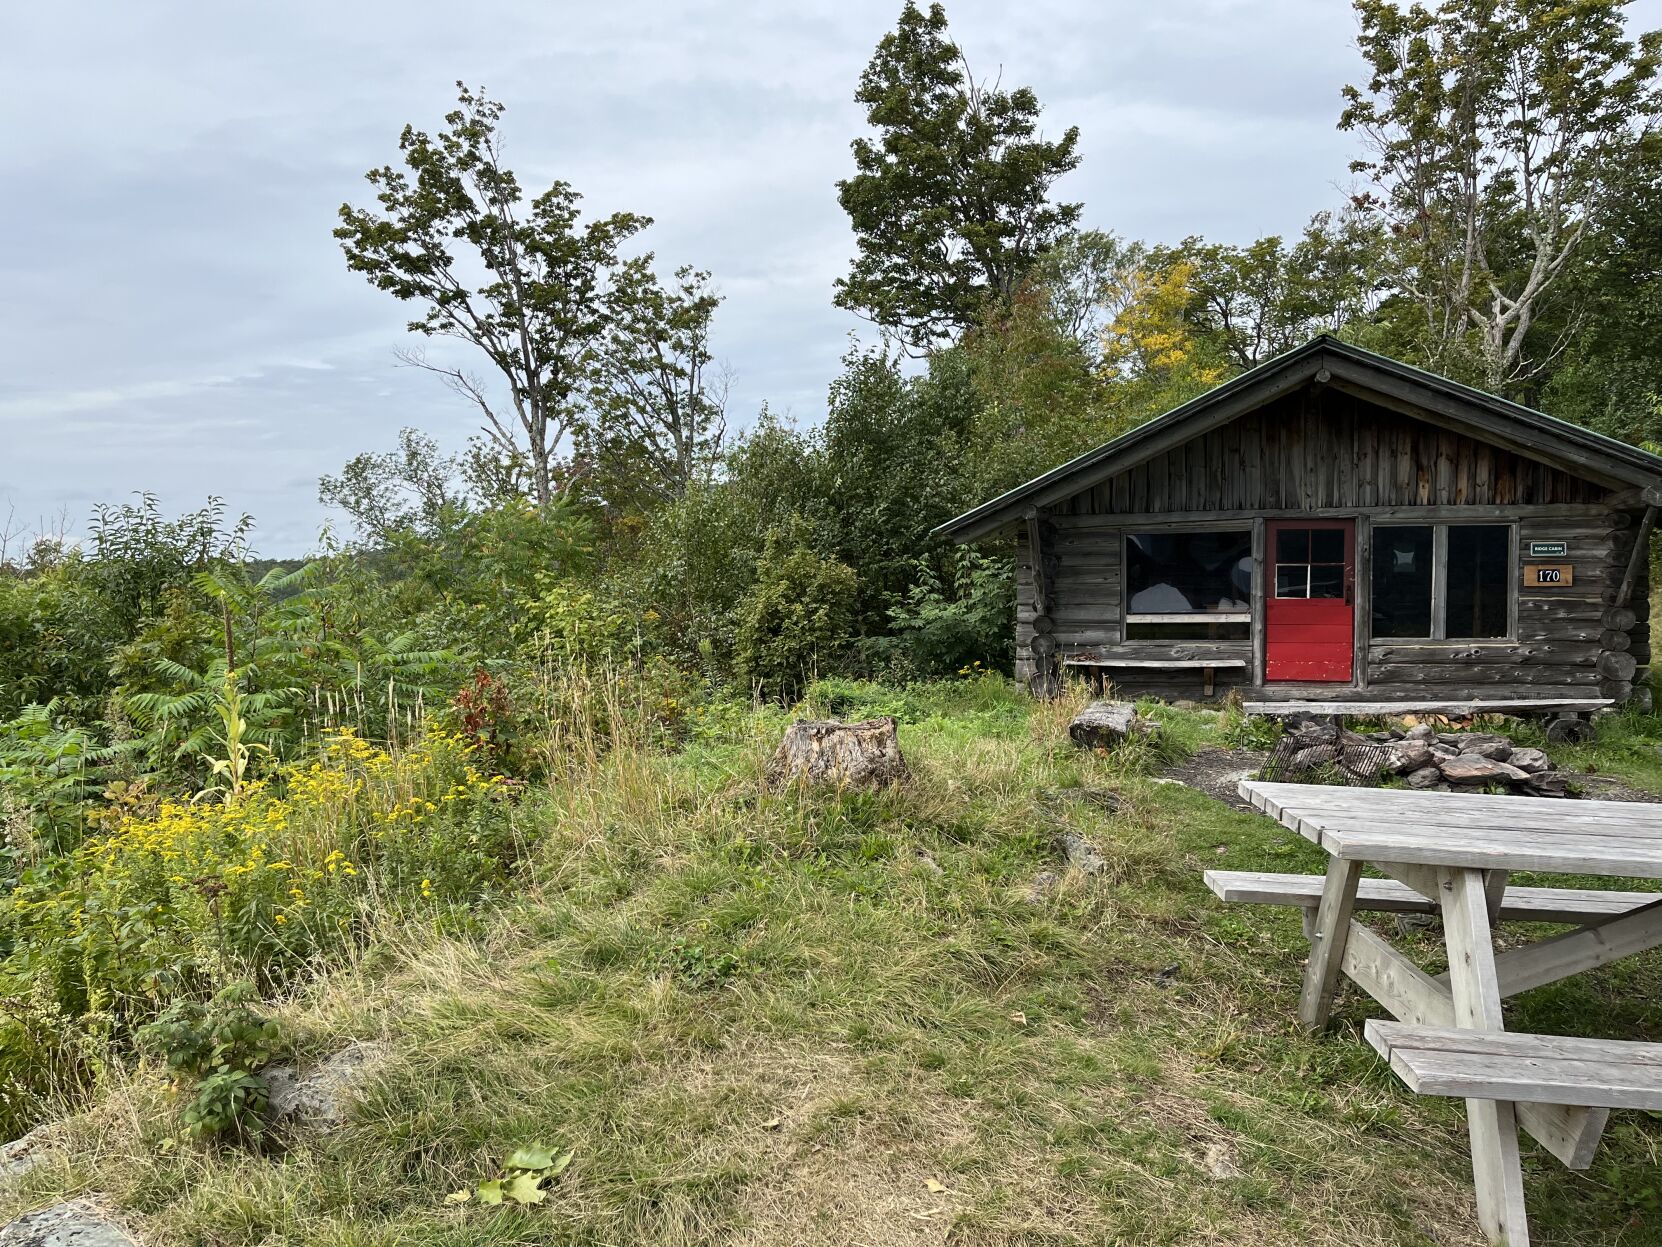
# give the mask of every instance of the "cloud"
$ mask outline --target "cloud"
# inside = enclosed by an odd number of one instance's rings
[[[850,171],[848,143],[864,123],[851,93],[878,37],[893,25],[900,1],[479,3],[306,0],[260,6],[150,0],[142,5],[26,6],[9,14],[0,85],[13,124],[0,131],[8,226],[0,236],[0,335],[7,365],[0,377],[0,510],[46,514],[151,488],[177,509],[215,493],[259,517],[262,548],[283,554],[307,548],[323,521],[313,482],[360,450],[384,447],[410,423],[458,446],[474,424],[468,409],[433,379],[395,365],[410,312],[347,271],[330,233],[342,200],[366,201],[363,171],[393,159],[403,123],[436,129],[461,77],[507,102],[508,154],[529,185],[570,180],[591,212],[642,211],[657,218],[644,240],[666,266],[689,262],[712,270],[727,300],[717,320],[718,347],[737,373],[731,413],[743,425],[764,402],[815,420],[856,319],[831,305],[832,284],[854,249],[833,185]],[[1079,125],[1084,164],[1059,190],[1085,204],[1088,224],[1161,241],[1199,232],[1229,242],[1298,229],[1311,213],[1334,202],[1352,140],[1334,130],[1340,86],[1358,72],[1349,7],[1332,0],[1187,0],[1183,3],[951,0],[953,30],[979,72],[1034,86],[1046,108],[1046,130]]]

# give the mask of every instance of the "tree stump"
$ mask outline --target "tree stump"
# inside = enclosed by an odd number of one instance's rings
[[[799,777],[807,782],[881,787],[906,779],[909,773],[899,747],[895,718],[887,717],[861,722],[807,721],[790,724],[767,770],[773,782]]]
[[[1155,725],[1139,717],[1133,704],[1125,702],[1095,701],[1071,721],[1068,729],[1070,738],[1077,744],[1087,748],[1101,746],[1109,749],[1129,738],[1154,735]]]

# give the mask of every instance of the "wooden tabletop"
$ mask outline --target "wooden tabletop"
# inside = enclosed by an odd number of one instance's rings
[[[1243,781],[1238,791],[1250,804],[1340,858],[1366,861],[1662,879],[1662,804],[1575,800]]]

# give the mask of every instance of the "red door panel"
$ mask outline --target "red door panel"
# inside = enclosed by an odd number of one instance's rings
[[[1354,522],[1289,520],[1272,522],[1267,527],[1265,640],[1267,680],[1349,682],[1354,674]]]

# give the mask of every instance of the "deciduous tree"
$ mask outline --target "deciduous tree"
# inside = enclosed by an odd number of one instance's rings
[[[926,350],[975,324],[987,299],[1008,299],[1037,260],[1078,218],[1081,205],[1050,202],[1054,182],[1078,165],[1076,126],[1052,142],[1038,134],[1039,104],[1033,91],[975,79],[959,47],[948,38],[946,11],[936,2],[925,12],[908,0],[895,30],[884,36],[855,93],[879,136],[854,140],[855,175],[838,183],[839,199],[855,231],[858,253],[848,275],[836,283],[836,304],[864,315],[915,350]]]
[[[1621,0],[1445,0],[1431,8],[1385,0],[1355,0],[1362,29],[1358,43],[1371,72],[1366,87],[1348,86],[1340,126],[1363,135],[1370,155],[1352,168],[1373,178],[1382,192],[1377,206],[1401,247],[1403,279],[1422,310],[1428,363],[1455,372],[1466,358],[1479,380],[1497,389],[1527,378],[1551,356],[1526,356],[1525,343],[1545,301],[1555,293],[1583,238],[1587,218],[1603,192],[1603,172],[1613,149],[1651,121],[1658,35],[1631,40],[1625,34]]]
[[[727,376],[715,362],[710,345],[711,320],[722,299],[712,288],[710,274],[685,266],[675,271],[673,284],[666,286],[653,274],[648,257],[626,265],[619,282],[618,310],[599,354],[594,403],[600,416],[591,439],[608,501],[648,505],[680,498],[695,481],[707,479],[719,458],[726,431]]]
[[[438,373],[481,411],[485,437],[505,460],[523,460],[534,499],[544,510],[572,484],[574,472],[561,458],[591,416],[587,404],[601,341],[618,314],[619,246],[651,222],[648,218],[624,212],[580,224],[579,194],[561,180],[527,203],[517,177],[503,165],[499,127],[504,107],[459,83],[459,103],[436,138],[406,125],[398,142],[405,169],[384,166],[366,174],[379,204],[373,210],[342,204],[337,236],[351,268],[379,288],[425,309],[408,327],[414,333],[463,341],[482,353],[508,394],[504,405],[484,380],[463,367],[407,351],[406,361]]]

